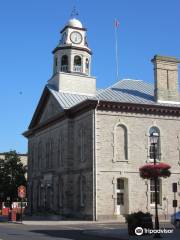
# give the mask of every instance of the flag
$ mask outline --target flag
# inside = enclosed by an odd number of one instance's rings
[[[119,21],[120,20],[115,19],[115,27],[118,28],[120,24]]]

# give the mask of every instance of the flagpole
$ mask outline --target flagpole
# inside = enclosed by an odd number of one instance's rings
[[[118,23],[116,19],[115,20],[114,24],[115,32],[115,53],[116,67],[116,77],[118,82],[119,78],[119,72],[118,67],[119,69],[118,55],[118,47],[117,32],[117,28],[119,23]]]

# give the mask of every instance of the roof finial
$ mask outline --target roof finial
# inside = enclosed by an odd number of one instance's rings
[[[75,17],[79,15],[79,14],[75,6],[74,5],[72,12],[71,13],[71,17]]]

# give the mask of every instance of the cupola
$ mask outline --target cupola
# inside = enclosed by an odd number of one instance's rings
[[[89,47],[88,46],[86,33],[87,33],[86,27],[85,29],[82,24],[78,19],[74,18],[71,18],[67,23],[60,33],[61,33],[61,37],[58,45],[53,51],[54,57],[54,61],[53,74],[56,74],[58,72],[64,72],[80,74],[86,75],[90,76],[90,69],[91,57],[92,53]]]
[[[88,47],[87,38],[87,30],[79,20],[75,18],[71,18],[60,32],[61,35],[59,43],[53,51],[54,58],[53,62],[53,77],[47,82],[50,84],[58,91],[81,94],[92,95],[96,94],[96,79],[93,77],[91,77],[91,57],[92,53],[90,48]]]

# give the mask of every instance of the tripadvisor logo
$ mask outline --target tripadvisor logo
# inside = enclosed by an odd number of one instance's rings
[[[139,227],[136,227],[135,232],[135,234],[139,236],[143,234],[143,228]]]
[[[159,233],[168,234],[173,233],[174,230],[171,228],[167,229],[169,228],[164,229],[166,228],[158,229],[151,229],[147,228],[149,229],[145,228],[144,229],[141,227],[136,227],[135,230],[135,234],[139,236],[143,234],[154,234]]]

